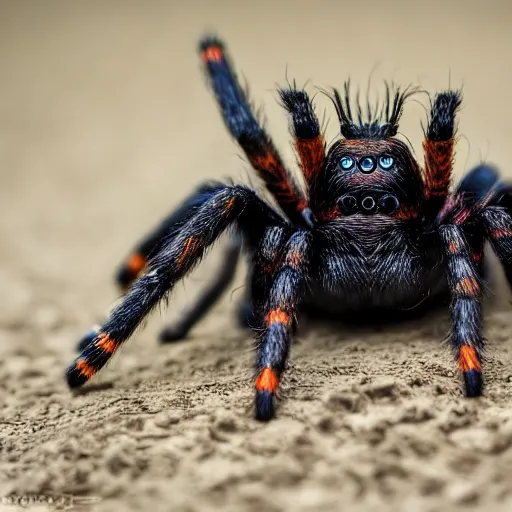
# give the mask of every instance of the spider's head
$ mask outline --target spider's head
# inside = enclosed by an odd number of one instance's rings
[[[381,108],[372,109],[368,104],[365,120],[359,103],[351,104],[349,94],[349,84],[346,83],[344,99],[335,89],[332,98],[338,114],[342,139],[334,144],[329,151],[325,168],[325,188],[345,214],[372,214],[377,213],[392,214],[402,208],[415,208],[421,199],[422,185],[419,167],[406,144],[394,137],[398,131],[398,122],[402,113],[404,101],[415,91],[408,89],[401,93],[398,88],[393,94],[387,86],[386,100]]]

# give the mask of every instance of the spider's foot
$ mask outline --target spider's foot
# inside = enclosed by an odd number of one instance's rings
[[[162,344],[170,343],[182,340],[187,337],[189,331],[189,327],[176,323],[178,324],[168,326],[162,330],[159,336],[159,342]]]
[[[480,358],[475,349],[475,348],[469,345],[464,345],[460,347],[459,356],[459,367],[463,374],[465,386],[465,392],[467,397],[477,397],[482,395],[483,383]]]
[[[256,395],[255,412],[255,416],[258,421],[267,422],[275,417],[274,394],[268,391],[257,391]]]
[[[98,334],[100,330],[100,326],[99,325],[95,325],[88,333],[84,335],[78,343],[77,346],[77,351],[81,352],[95,339]]]
[[[278,377],[273,369],[265,366],[260,372],[256,380],[256,387],[255,416],[258,421],[270,421],[275,415],[275,395],[277,391],[279,383]]]
[[[80,387],[84,384],[98,371],[90,361],[90,358],[81,354],[66,370],[66,379],[69,389],[75,389]]]
[[[483,383],[482,373],[479,371],[473,369],[463,373],[464,377],[466,396],[469,397],[477,397],[482,395]]]
[[[95,334],[93,341],[89,342],[85,348],[70,366],[66,369],[66,377],[68,386],[72,389],[82,386],[102,368],[114,354],[120,345],[119,341],[115,339],[105,332],[98,330]]]
[[[77,362],[68,367],[65,375],[68,386],[71,389],[75,389],[81,387],[89,379],[83,373],[82,375],[81,369],[77,366],[81,363]]]

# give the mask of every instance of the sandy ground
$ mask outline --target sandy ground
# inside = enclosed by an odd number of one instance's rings
[[[287,137],[287,122],[275,100],[274,86],[288,75],[323,86],[341,85],[347,76],[363,86],[373,69],[374,84],[387,77],[433,90],[451,85],[464,86],[465,106],[461,114],[457,177],[485,157],[510,175],[510,55],[512,51],[511,8],[507,1],[481,2],[317,2],[137,2],[2,0],[0,12],[0,495],[33,493],[68,494],[101,498],[90,510],[369,511],[512,510],[512,319],[500,273],[496,298],[486,309],[489,344],[486,397],[470,401],[463,398],[454,365],[443,341],[448,326],[446,314],[382,329],[352,330],[339,325],[308,325],[294,345],[279,419],[265,426],[252,421],[252,336],[237,328],[232,315],[242,293],[243,267],[231,292],[185,342],[162,348],[156,341],[157,331],[187,303],[215,269],[217,251],[177,290],[165,315],[155,315],[85,393],[73,396],[66,388],[62,373],[73,357],[76,339],[104,314],[117,295],[112,282],[113,270],[136,240],[203,179],[229,177],[247,181],[247,168],[226,133],[204,83],[195,49],[197,37],[213,28],[226,39],[258,102],[265,105],[271,131],[292,166],[293,156]],[[420,153],[422,106],[410,102],[402,126]],[[319,96],[319,109],[330,107]],[[328,133],[336,135],[334,119]]]

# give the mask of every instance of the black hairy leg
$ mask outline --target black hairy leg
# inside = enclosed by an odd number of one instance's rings
[[[467,241],[471,247],[473,260],[480,275],[484,278],[491,276],[491,270],[488,262],[484,260],[484,248],[486,239],[485,226],[478,227],[479,222],[475,216],[476,212],[481,211],[482,205],[487,204],[501,185],[499,174],[496,168],[490,165],[482,163],[469,171],[458,185],[452,196],[447,202],[441,214],[440,223],[444,222],[443,216],[449,217],[448,223],[452,222],[463,224],[469,219],[471,227],[466,226],[464,230]]]
[[[221,256],[221,266],[208,284],[206,288],[202,291],[197,300],[181,313],[181,317],[174,323],[164,328],[160,335],[160,342],[167,343],[180,340],[186,337],[191,328],[202,319],[206,315],[232,282],[234,277],[241,248],[241,239],[239,233],[233,233],[228,242]]]
[[[200,205],[205,203],[219,189],[219,184],[212,183],[200,186],[154,229],[139,242],[120,266],[115,276],[116,282],[123,294],[127,292],[132,283],[146,271],[149,260],[156,255],[161,248],[175,238],[185,223]],[[232,279],[232,274],[235,270],[239,252],[230,246],[226,254],[227,258],[226,263],[230,263],[230,267],[221,269],[219,282],[213,282],[195,307],[190,308],[182,320],[175,326],[171,326],[162,333],[162,339],[168,340],[184,338],[191,327],[204,316],[213,303],[219,298]],[[97,324],[81,338],[77,346],[79,351],[84,350],[98,334],[101,327]]]
[[[458,185],[454,195],[455,198],[462,196],[467,203],[476,204],[485,200],[490,192],[496,187],[500,180],[498,170],[493,166],[486,164],[480,164],[472,169],[466,174]]]
[[[481,297],[481,279],[477,271],[473,258],[473,251],[466,241],[462,229],[455,225],[445,225],[440,228],[440,234],[443,244],[446,261],[446,269],[451,298],[451,316],[452,326],[450,336],[451,343],[464,378],[466,395],[472,397],[481,395],[483,382],[481,366],[484,343],[482,320]]]
[[[495,253],[498,257],[502,265],[510,287],[512,287],[512,219],[511,212],[503,206],[488,206],[482,211],[481,216],[486,230],[487,236]]]
[[[239,217],[246,207],[252,207],[253,213],[263,217],[268,207],[255,196],[254,192],[246,188],[238,186],[229,187],[225,186],[217,189],[193,214],[170,244],[162,248],[149,263],[147,272],[132,285],[121,302],[113,311],[109,319],[102,325],[94,339],[88,344],[67,371],[67,379],[70,387],[79,387],[106,364],[119,347],[134,331],[143,319],[166,294],[171,291],[176,282],[187,274],[199,260],[209,246],[217,239],[219,235]]]
[[[265,307],[268,300],[268,294],[272,284],[275,275],[278,269],[282,255],[283,249],[289,235],[289,230],[285,225],[277,226],[276,225],[266,228],[259,244],[253,252],[252,261],[252,272],[249,283],[250,289],[250,312],[248,316],[250,320],[247,326],[256,329],[264,328],[265,322]]]
[[[141,276],[147,266],[149,259],[157,253],[164,244],[168,244],[173,237],[175,237],[186,221],[194,211],[215,193],[220,184],[211,183],[202,185],[188,197],[152,231],[145,236],[132,250],[126,259],[120,266],[116,274],[116,281],[121,290],[125,292],[136,279]]]
[[[256,171],[289,219],[295,222],[303,223],[302,211],[307,205],[306,200],[294,182],[289,172],[285,167],[281,158],[268,134],[257,120],[248,101],[246,92],[240,86],[232,65],[221,41],[215,38],[209,37],[202,40],[199,45],[202,58],[227,128],[243,150],[252,166]]]
[[[297,231],[290,238],[285,246],[283,260],[274,278],[265,310],[265,328],[259,339],[257,368],[255,413],[257,419],[264,421],[271,419],[274,415],[274,402],[281,376],[284,371],[289,350],[294,319],[302,296],[307,275],[308,264],[311,247],[311,235],[306,231]]]

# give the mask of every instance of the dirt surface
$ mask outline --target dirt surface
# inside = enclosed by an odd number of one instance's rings
[[[196,39],[210,28],[224,36],[258,103],[265,105],[269,127],[288,162],[293,163],[285,116],[277,105],[274,86],[289,76],[321,86],[341,85],[348,76],[365,87],[370,72],[376,88],[382,77],[420,85],[430,90],[464,85],[465,106],[461,114],[456,178],[485,157],[512,177],[510,140],[511,12],[510,2],[330,2],[169,2],[72,2],[0,0],[0,386],[0,495],[33,493],[66,494],[101,498],[87,510],[366,511],[512,510],[512,319],[500,273],[496,298],[486,309],[488,346],[486,397],[466,401],[444,337],[449,324],[445,313],[418,321],[379,329],[354,330],[338,325],[308,324],[294,344],[278,419],[264,426],[252,420],[252,337],[237,327],[232,315],[243,292],[243,267],[231,292],[183,343],[162,347],[155,342],[159,328],[178,314],[216,268],[217,249],[173,296],[167,314],[155,315],[84,393],[72,395],[65,386],[63,372],[73,357],[76,340],[103,316],[117,294],[112,281],[113,271],[135,241],[203,179],[229,177],[248,182],[248,167],[228,137],[204,83],[195,49]],[[411,101],[401,126],[421,157],[423,107]],[[320,94],[317,105],[331,116],[328,134],[336,136],[334,111]]]

